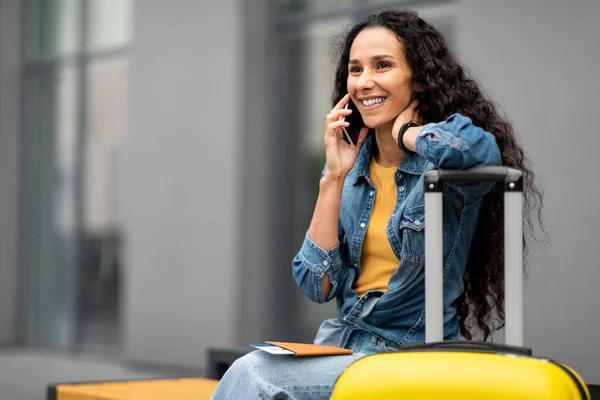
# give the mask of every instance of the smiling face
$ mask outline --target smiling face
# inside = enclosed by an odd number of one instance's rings
[[[347,89],[352,100],[356,104],[366,126],[370,128],[378,129],[392,126],[396,117],[407,108],[410,103],[413,90],[412,74],[405,57],[403,47],[394,33],[387,29],[379,27],[365,29],[359,33],[351,46],[348,67]]]

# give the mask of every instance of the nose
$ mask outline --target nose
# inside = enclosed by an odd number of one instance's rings
[[[374,81],[371,73],[370,70],[369,70],[365,68],[359,77],[358,81],[357,82],[357,90],[362,91],[367,91],[373,89],[374,85]]]

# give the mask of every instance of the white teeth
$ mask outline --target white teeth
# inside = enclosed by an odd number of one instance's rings
[[[362,101],[364,106],[369,106],[383,102],[385,98],[381,97],[377,98],[376,98]]]

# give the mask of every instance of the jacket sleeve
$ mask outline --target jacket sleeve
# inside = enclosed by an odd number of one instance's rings
[[[324,303],[334,298],[337,294],[342,286],[345,274],[343,274],[343,262],[340,256],[340,239],[334,247],[327,250],[323,249],[311,240],[307,231],[300,250],[293,259],[292,264],[293,275],[297,285],[304,294],[313,301],[320,303]],[[332,287],[326,298],[323,297],[322,279],[326,273],[329,277]]]
[[[292,262],[292,270],[295,281],[300,290],[309,298],[313,301],[319,303],[324,303],[334,298],[340,290],[345,276],[342,267],[343,263],[341,255],[341,245],[344,234],[341,226],[338,222],[338,240],[335,246],[327,250],[321,248],[311,239],[307,231],[302,245]],[[325,273],[328,275],[332,285],[330,292],[326,298],[323,297],[322,279]],[[322,178],[325,173],[325,165],[321,173]]]
[[[470,118],[458,114],[454,114],[444,121],[439,123],[431,123],[422,127],[415,142],[416,152],[434,164],[436,168],[459,169],[466,169],[480,164],[487,165],[501,165],[501,154],[495,138],[492,134],[473,124]],[[456,184],[451,185],[461,196],[467,202],[475,201],[492,190],[495,183],[486,182],[482,183]]]

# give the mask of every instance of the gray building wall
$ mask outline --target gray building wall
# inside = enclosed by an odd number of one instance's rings
[[[598,181],[600,136],[595,120],[600,109],[598,69],[600,62],[600,26],[597,21],[600,14],[600,2],[584,1],[568,2],[564,1],[488,2],[464,0],[459,4],[458,41],[460,55],[504,109],[518,131],[531,158],[540,183],[545,191],[545,220],[550,246],[539,248],[531,255],[525,297],[525,342],[536,354],[560,359],[581,372],[588,381],[600,383],[600,344],[597,339],[600,328],[600,271],[597,254],[600,225]]]
[[[18,234],[19,164],[20,120],[22,60],[21,53],[22,5],[19,0],[0,0],[0,322],[0,345],[13,343],[17,340],[18,250]]]
[[[240,184],[236,206],[240,213],[236,231],[239,247],[234,250],[237,264],[235,275],[239,282],[239,294],[236,301],[238,323],[234,339],[234,346],[249,351],[248,343],[262,342],[273,335],[274,326],[273,313],[276,295],[277,276],[271,271],[274,265],[285,272],[290,270],[290,263],[277,264],[274,260],[273,238],[273,204],[278,202],[274,195],[278,190],[274,187],[273,156],[279,149],[272,139],[273,131],[281,132],[281,127],[273,126],[273,111],[271,107],[275,73],[272,64],[269,60],[273,60],[273,11],[268,0],[240,1],[238,13],[241,13],[239,47],[242,64],[238,77],[242,80],[237,88],[239,99],[241,126],[235,137],[240,141]]]
[[[204,368],[206,346],[233,346],[237,332],[240,261],[238,256],[240,220],[239,205],[241,193],[241,125],[242,110],[240,74],[242,63],[240,0],[213,1],[179,0],[176,5],[160,0],[138,0],[135,4],[135,39],[132,62],[130,128],[126,136],[122,162],[122,190],[125,242],[125,272],[123,330],[124,355],[128,360]]]

